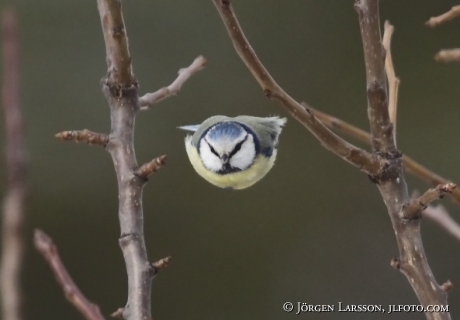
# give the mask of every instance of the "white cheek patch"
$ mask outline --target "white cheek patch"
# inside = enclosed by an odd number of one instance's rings
[[[244,170],[253,164],[256,154],[254,141],[253,135],[249,134],[246,140],[242,145],[240,150],[235,154],[234,154],[230,160],[230,165],[235,168],[240,168],[238,169]]]
[[[217,172],[222,169],[222,163],[219,157],[218,157],[211,151],[210,147],[207,142],[203,139],[200,144],[200,146],[199,151],[201,160],[206,168],[212,171]]]

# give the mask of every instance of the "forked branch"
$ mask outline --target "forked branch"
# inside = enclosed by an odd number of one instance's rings
[[[373,176],[379,175],[382,167],[385,161],[372,155],[364,150],[354,146],[336,135],[317,119],[311,111],[305,108],[286,93],[275,81],[260,61],[245,36],[234,13],[229,0],[212,0],[217,9],[223,21],[229,35],[238,54],[261,87],[265,95],[276,102],[293,116],[298,121],[302,124],[320,141],[323,146],[343,159],[359,168],[363,171]]]
[[[371,144],[371,137],[370,133],[331,115],[315,109],[303,102],[302,105],[309,108],[315,115],[319,119],[327,126],[332,129],[357,139],[367,144]],[[452,181],[440,176],[422,165],[407,155],[403,153],[402,160],[403,166],[406,171],[415,176],[434,186],[450,183]],[[451,194],[451,199],[460,205],[460,188],[455,188]]]
[[[434,304],[443,305],[447,304],[445,291],[435,281],[426,259],[420,235],[419,220],[403,221],[398,214],[403,204],[409,203],[407,188],[402,171],[402,155],[396,148],[394,133],[388,110],[388,102],[384,64],[385,55],[381,40],[379,24],[378,1],[374,0],[356,1],[355,6],[359,14],[365,55],[367,82],[368,106],[368,114],[371,126],[372,144],[375,155],[370,155],[366,152],[359,151],[367,166],[364,171],[371,169],[389,211],[397,237],[400,254],[398,261],[398,267],[407,276],[420,300],[423,305]],[[356,149],[357,148],[331,134],[308,108],[303,108],[280,88],[261,63],[245,37],[230,5],[230,0],[212,0],[219,12],[237,52],[269,98],[276,101],[289,112],[295,118],[310,130],[323,144],[327,148],[346,160],[356,165],[356,161],[351,161],[340,151],[343,147]],[[449,319],[450,315],[446,313],[427,314],[428,319]],[[377,171],[373,171],[375,163]]]
[[[365,60],[368,98],[368,115],[371,131],[373,149],[389,161],[389,165],[377,181],[379,190],[389,213],[396,236],[399,249],[399,258],[393,260],[394,264],[407,277],[421,304],[426,307],[430,305],[440,305],[447,306],[447,293],[436,281],[430,268],[425,254],[420,231],[420,219],[406,219],[400,213],[406,207],[411,207],[411,202],[402,169],[402,155],[396,148],[396,141],[388,110],[388,98],[386,90],[386,79],[384,63],[385,50],[383,48],[380,32],[379,9],[379,0],[357,0],[354,5],[358,13]],[[426,317],[431,320],[438,319],[451,319],[448,312],[427,313]]]

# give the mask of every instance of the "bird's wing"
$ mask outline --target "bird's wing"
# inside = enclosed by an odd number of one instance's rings
[[[184,126],[176,127],[179,129],[192,132],[196,132],[199,129],[200,125],[188,125]]]

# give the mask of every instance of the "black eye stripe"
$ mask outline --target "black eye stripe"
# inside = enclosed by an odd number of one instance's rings
[[[211,152],[218,157],[220,156],[218,154],[208,141],[205,139],[204,139],[210,148]]]
[[[233,157],[241,148],[243,143],[247,140],[248,136],[247,134],[246,137],[242,141],[238,143],[232,151],[229,156],[229,159]]]

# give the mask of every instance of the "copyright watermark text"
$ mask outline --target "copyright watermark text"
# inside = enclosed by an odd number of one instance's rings
[[[303,302],[285,302],[282,307],[285,312],[291,313],[291,312],[297,315],[310,312],[316,313],[323,312],[344,312],[367,313],[392,313],[425,312],[431,313],[436,312],[449,312],[449,306],[439,305],[429,305],[425,307],[421,305],[390,305],[386,306],[374,304],[346,304],[342,302],[338,302],[337,304],[310,304]]]

